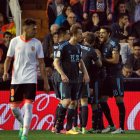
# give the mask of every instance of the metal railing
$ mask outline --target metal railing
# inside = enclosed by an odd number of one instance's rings
[[[13,18],[14,22],[16,26],[16,36],[22,35],[21,34],[21,12],[22,12],[20,7],[19,2],[18,0],[10,0],[9,4],[10,8]]]

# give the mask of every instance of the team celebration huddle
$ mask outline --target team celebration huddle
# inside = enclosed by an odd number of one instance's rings
[[[52,128],[52,132],[58,134],[60,133],[65,134],[74,134],[103,133],[107,133],[111,132],[111,134],[121,133],[125,133],[124,127],[125,115],[125,108],[123,100],[124,95],[123,80],[121,71],[120,50],[120,45],[111,39],[112,29],[108,26],[101,26],[99,31],[94,33],[92,32],[82,32],[82,28],[79,23],[75,22],[70,28],[69,30],[63,27],[58,28],[54,35],[58,36],[59,41],[53,45],[53,54],[52,52],[54,69],[51,79],[53,87],[57,97],[60,101],[55,112],[55,120]],[[20,140],[27,140],[28,132],[31,124],[33,103],[35,99],[36,92],[37,76],[36,68],[38,62],[41,74],[44,80],[44,92],[49,93],[50,89],[45,68],[43,48],[41,42],[35,38],[37,28],[36,23],[33,19],[26,19],[22,26],[22,35],[16,37],[11,40],[4,66],[3,82],[8,79],[8,72],[13,56],[14,58],[13,71],[11,85],[10,103],[12,112],[16,119],[20,122],[21,126],[19,133]],[[119,114],[118,118],[120,124],[118,129],[114,124],[111,116],[110,109],[107,102],[109,97],[113,97],[114,95],[116,102],[116,109],[118,106]],[[87,131],[88,111],[88,105],[90,105],[92,109],[92,128]],[[20,105],[23,100],[23,94],[25,94],[25,114],[23,118],[20,108]],[[110,126],[104,129],[103,112]],[[79,108],[79,112],[80,126],[78,126],[77,119],[78,106]],[[67,123],[65,130],[63,126],[66,114],[67,114]]]

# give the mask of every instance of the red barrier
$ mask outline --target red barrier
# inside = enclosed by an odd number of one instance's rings
[[[47,95],[42,91],[43,92],[38,91],[37,94],[34,104],[33,109],[33,116],[31,125],[30,129],[35,130],[47,130],[51,129],[52,125],[53,125],[55,110],[59,101],[56,97],[55,99],[55,93],[53,92],[49,92],[51,93]],[[140,130],[140,112],[139,114],[140,106],[140,92],[125,92],[124,103],[125,103],[126,111],[125,126],[125,130]],[[10,109],[9,98],[9,91],[0,91],[0,130],[17,130],[20,128],[20,124],[19,123],[14,117]],[[114,97],[112,100],[111,97],[108,101],[110,107],[113,120],[117,128],[119,127],[119,116],[118,109],[116,105]],[[92,116],[91,109],[89,106],[89,113],[88,124],[87,129],[91,128],[91,120]],[[21,107],[22,113],[24,114],[24,105],[22,102]],[[104,118],[105,127],[108,125],[106,119]],[[66,126],[66,118],[65,120],[64,127]],[[78,125],[79,123],[79,118],[78,120]]]

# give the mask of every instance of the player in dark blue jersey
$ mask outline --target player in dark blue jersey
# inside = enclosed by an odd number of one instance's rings
[[[124,92],[123,78],[121,72],[120,56],[119,54],[120,50],[120,46],[110,38],[112,31],[110,27],[108,26],[102,26],[100,30],[100,38],[102,43],[103,43],[101,47],[101,51],[103,64],[106,68],[107,75],[104,81],[100,98],[99,102],[101,105],[106,118],[107,118],[109,125],[106,129],[102,130],[102,133],[107,133],[113,131],[115,131],[111,133],[122,133],[126,132],[124,130],[125,112],[125,108],[123,100]],[[108,107],[107,101],[109,97],[113,97],[113,96],[115,97],[117,106],[118,106],[119,112],[119,119],[120,125],[118,129],[116,131],[116,128],[111,117],[109,106]]]
[[[89,74],[91,70],[92,69],[90,69],[93,64],[93,62],[97,65],[95,66],[101,67],[102,65],[102,63],[97,54],[94,48],[93,50],[91,47],[91,45],[92,47],[95,41],[96,37],[94,34],[95,33],[88,32],[85,37],[84,42],[86,42],[79,46],[81,46],[82,54],[82,58],[86,68]],[[88,117],[88,97],[90,97],[89,85],[92,85],[92,89],[93,88],[93,84],[96,85],[93,83],[91,83],[92,80],[93,81],[90,77],[90,83],[85,85],[84,81],[83,83],[83,74],[81,71],[80,74],[79,78],[81,83],[82,83],[81,86],[79,93],[79,97],[81,102],[82,108],[81,114],[82,120],[82,134],[86,134],[87,132],[86,128]],[[92,95],[94,98],[98,97],[98,95],[94,95],[96,94]],[[95,100],[97,100],[96,103],[97,101],[96,105],[98,102],[98,98]],[[94,71],[93,68],[92,70]]]
[[[56,94],[56,97],[60,99],[60,102],[57,107],[55,113],[55,117],[54,124],[52,128],[52,132],[55,133],[55,128],[56,122],[58,118],[60,104],[62,103],[60,92],[59,87],[60,87],[60,83],[62,82],[60,75],[54,67],[54,71],[52,75],[52,83],[54,90]],[[59,28],[57,33],[59,38],[59,42],[55,44],[54,43],[53,50],[53,56],[55,59],[56,53],[58,49],[62,44],[66,42],[66,40],[70,38],[69,33],[69,31],[64,28],[60,27],[62,28]],[[65,132],[64,130],[61,130],[60,133],[65,133]],[[62,125],[62,129],[63,129],[63,123]]]
[[[63,99],[62,103],[60,106],[59,110],[60,114],[59,114],[56,126],[56,133],[60,133],[60,126],[63,120],[62,119],[64,116],[71,101],[75,101],[78,99],[79,89],[79,64],[84,74],[83,79],[85,82],[85,84],[89,83],[89,77],[86,69],[82,59],[81,58],[81,49],[79,44],[77,44],[82,38],[82,31],[81,27],[77,26],[78,25],[73,25],[70,29],[70,40],[67,42],[66,42],[60,46],[57,52],[56,57],[54,61],[54,65],[56,69],[59,73],[61,75],[62,83],[60,83],[61,98]],[[79,133],[72,130],[72,122],[69,122],[69,125],[67,122],[67,130],[66,134],[79,134]],[[75,108],[74,108],[68,113],[72,116],[71,119],[74,115],[74,112]],[[69,119],[68,117],[67,119]]]

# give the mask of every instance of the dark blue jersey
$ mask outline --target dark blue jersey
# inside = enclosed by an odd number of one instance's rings
[[[90,77],[91,78],[92,78],[91,75],[92,77],[95,72],[92,66],[93,66],[93,63],[99,59],[99,58],[95,50],[96,49],[91,48],[89,45],[85,44],[80,44],[80,45],[82,52],[82,59],[84,63]],[[81,83],[83,80],[83,74],[80,70],[80,79],[79,77]]]
[[[101,51],[102,57],[109,59],[113,58],[112,57],[113,52],[115,55],[115,53],[119,54],[120,52],[120,45],[115,42],[112,40],[110,40],[107,44],[103,44],[101,47]],[[118,63],[119,64],[112,64],[105,62],[103,62],[103,66],[107,67],[106,68],[107,75],[108,74],[112,75],[113,74],[120,73],[121,75],[121,66],[120,59]]]
[[[60,60],[60,65],[62,69],[65,74],[69,79],[69,82],[72,83],[78,83],[79,81],[79,62],[81,58],[81,49],[79,44],[77,44],[74,46],[69,43],[70,42],[66,42],[60,46],[57,52],[56,57],[57,58],[61,59]]]

